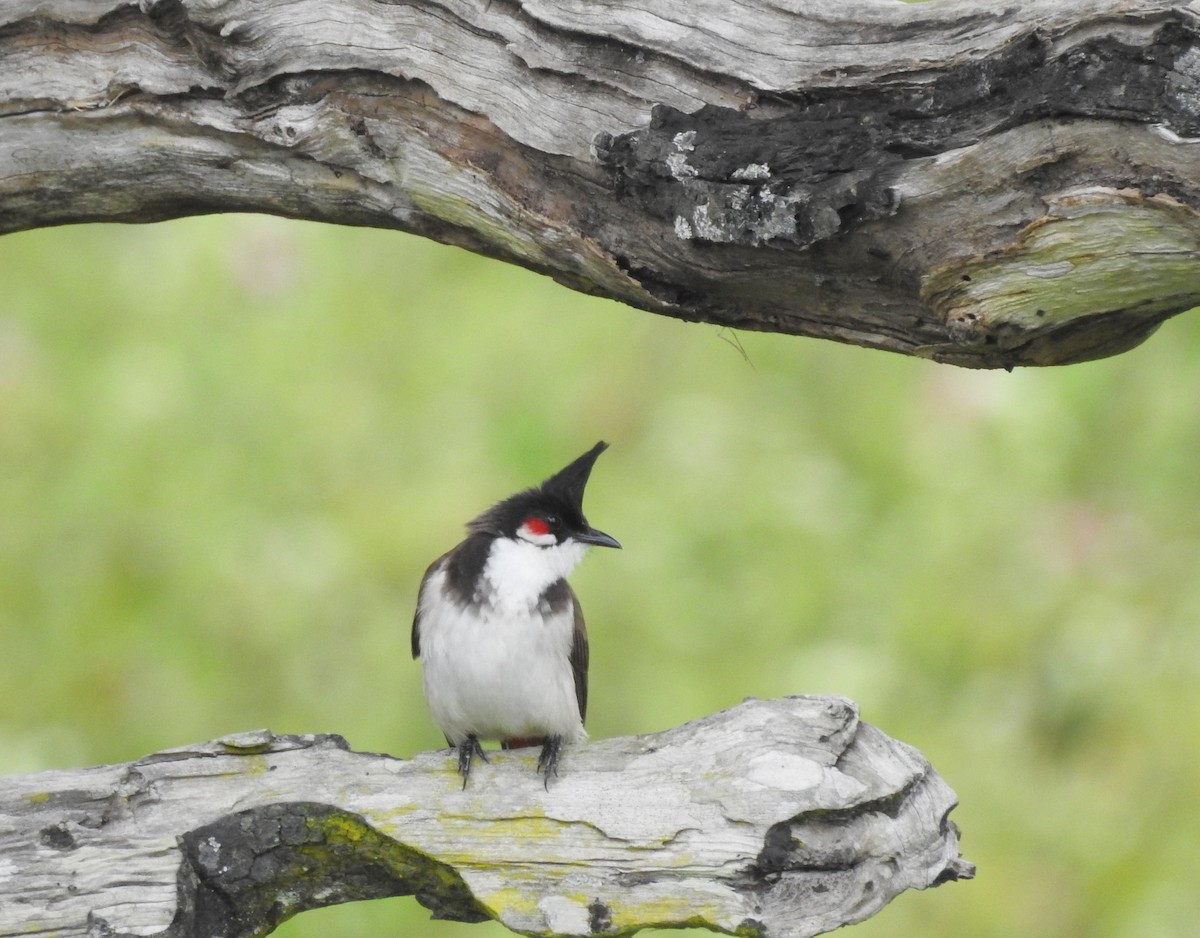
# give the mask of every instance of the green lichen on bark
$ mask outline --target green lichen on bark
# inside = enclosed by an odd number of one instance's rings
[[[1052,199],[1048,213],[1016,233],[1009,247],[984,256],[950,261],[935,269],[923,282],[922,297],[944,319],[955,343],[924,349],[927,357],[953,360],[956,350],[1020,356],[1019,364],[1063,363],[1101,357],[1137,344],[1163,320],[1183,306],[1200,305],[1200,289],[1195,276],[1195,259],[1200,252],[1200,214],[1163,193],[1148,197],[1141,191],[1087,188]],[[1128,257],[1139,258],[1137,273],[1130,273]]]
[[[380,834],[360,816],[317,803],[291,802],[235,813],[182,836],[183,858],[179,872],[179,909],[166,935],[220,934],[232,938],[251,938],[268,934],[282,922],[307,909],[366,899],[411,895],[433,912],[434,917],[470,922],[485,920],[488,916],[453,869]]]

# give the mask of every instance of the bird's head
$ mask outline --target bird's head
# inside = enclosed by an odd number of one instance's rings
[[[601,442],[537,486],[514,495],[498,503],[470,523],[468,527],[472,532],[519,541],[547,549],[561,546],[571,542],[585,546],[601,546],[617,548],[621,546],[615,538],[590,526],[583,513],[582,502],[585,488],[594,462],[607,447],[607,443]]]

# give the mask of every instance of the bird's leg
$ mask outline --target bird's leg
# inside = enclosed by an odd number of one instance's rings
[[[458,754],[458,772],[462,775],[463,781],[462,787],[465,790],[471,768],[473,756],[477,755],[485,762],[489,761],[479,742],[477,735],[472,734],[456,746]]]
[[[551,735],[544,739],[537,766],[537,771],[545,775],[544,786],[548,791],[548,782],[551,774],[558,775],[557,769],[562,742],[562,737],[558,735]]]

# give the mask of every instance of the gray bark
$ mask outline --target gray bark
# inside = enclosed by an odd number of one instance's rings
[[[1005,5],[949,1],[911,5],[885,0],[621,0],[6,0],[0,12],[0,232],[88,220],[150,221],[198,212],[253,211],[416,232],[548,273],[564,284],[682,319],[827,338],[976,367],[1066,363],[1120,352],[1142,341],[1162,320],[1200,302],[1199,4],[1155,0],[1039,0]]]
[[[812,936],[873,915],[899,892],[972,876],[974,868],[959,856],[951,791],[918,752],[860,721],[853,703],[839,698],[799,697],[772,701],[753,701],[659,734],[594,741],[567,748],[559,774],[546,784],[535,773],[536,749],[492,754],[490,763],[477,764],[464,791],[449,751],[423,753],[409,760],[351,751],[339,736],[279,736],[260,731],[158,753],[129,764],[6,777],[0,798],[0,935],[151,935],[198,938],[262,935],[297,911],[340,902],[411,893],[437,917],[471,922],[492,918],[528,935],[605,935],[652,926],[693,925],[746,936]]]

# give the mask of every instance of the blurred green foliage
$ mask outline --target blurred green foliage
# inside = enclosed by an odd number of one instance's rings
[[[964,853],[979,865],[978,880],[900,897],[854,936],[1179,936],[1196,927],[1200,780],[1200,321],[1189,315],[1169,323],[1144,347],[1109,361],[1055,370],[977,373],[834,344],[682,324],[569,292],[542,277],[407,236],[244,216],[189,220],[148,227],[76,227],[0,238],[0,773],[109,762],[253,727],[344,734],[356,748],[406,755],[442,742],[426,715],[407,641],[415,590],[426,564],[460,537],[462,523],[495,500],[543,477],[602,437],[612,442],[588,489],[589,519],[622,539],[625,551],[592,555],[574,577],[592,632],[590,731],[599,736],[658,730],[753,696],[835,692],[858,700],[866,719],[923,750],[959,794]],[[333,934],[497,938],[503,929],[432,922],[411,898],[307,912],[278,931],[287,938]]]

